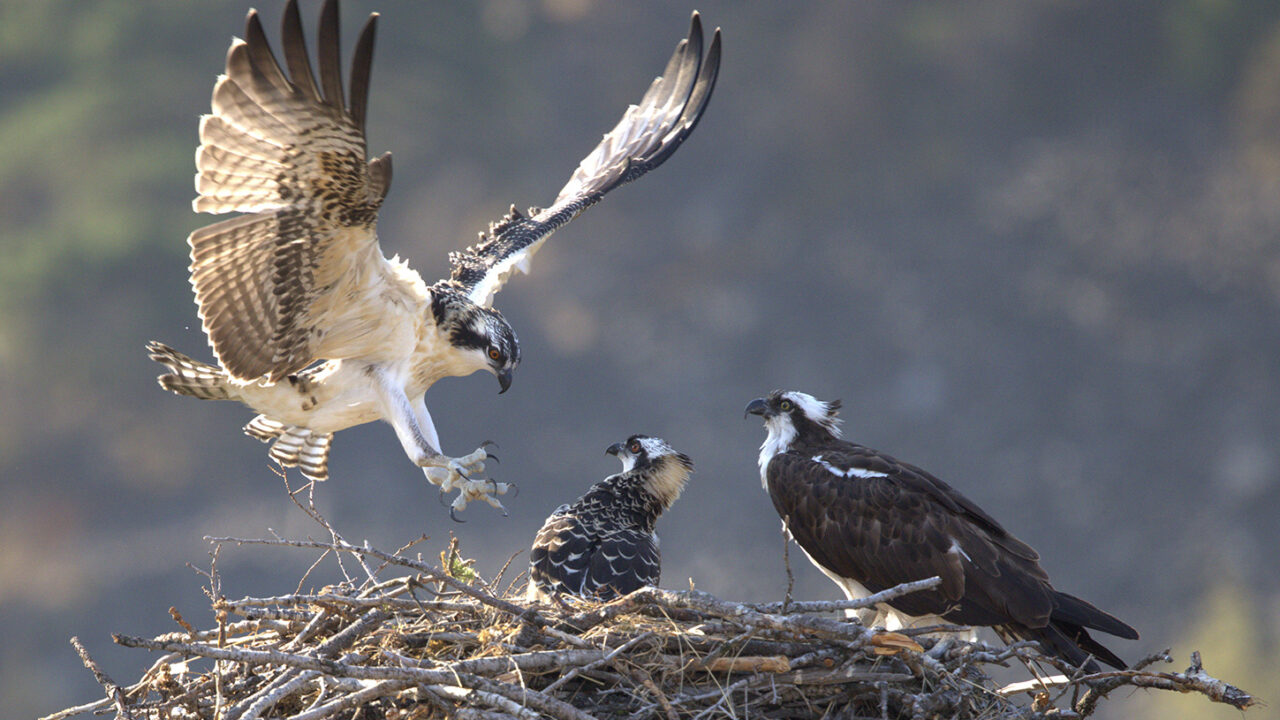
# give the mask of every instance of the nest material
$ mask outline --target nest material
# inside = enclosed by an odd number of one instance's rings
[[[126,718],[247,720],[268,717],[301,720],[407,718],[661,718],[993,718],[1086,717],[1111,690],[1126,685],[1196,692],[1243,709],[1255,702],[1247,693],[1204,674],[1197,656],[1184,674],[1134,669],[1082,677],[1029,642],[1003,647],[926,637],[929,628],[898,633],[871,630],[830,611],[861,606],[937,585],[937,578],[897,587],[861,602],[744,604],[723,601],[703,592],[646,588],[608,604],[574,600],[539,606],[476,576],[450,545],[440,567],[408,555],[349,545],[335,533],[333,543],[215,539],[215,571],[209,572],[217,626],[198,632],[173,611],[182,630],[152,639],[115,635],[116,643],[165,653],[129,687],[114,686],[73,639],[84,660],[107,691],[107,699],[45,717],[54,720],[85,712],[111,710]],[[313,593],[233,600],[222,599],[216,572],[217,547],[230,542],[306,547],[358,557],[365,579]],[[1065,675],[1001,688],[988,676],[991,667],[1012,664],[1063,671]],[[412,573],[384,581],[378,576],[392,565]],[[1165,653],[1147,658],[1135,668],[1171,658]]]

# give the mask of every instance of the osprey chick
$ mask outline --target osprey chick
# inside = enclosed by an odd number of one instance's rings
[[[635,434],[624,443],[613,444],[605,451],[620,458],[624,470],[597,483],[573,503],[558,507],[537,533],[531,551],[529,600],[545,600],[552,595],[565,594],[607,600],[659,582],[661,561],[658,537],[653,529],[658,518],[676,501],[694,467],[690,458],[672,449],[664,440]]]
[[[992,627],[1003,637],[1037,641],[1046,651],[1090,672],[1099,670],[1091,656],[1122,670],[1126,663],[1090,636],[1087,628],[1134,640],[1139,636],[1133,628],[1087,602],[1053,588],[1035,550],[1020,541],[966,497],[931,474],[876,451],[841,439],[839,401],[823,402],[802,392],[778,391],[749,403],[745,412],[763,417],[768,432],[759,456],[761,479],[790,534],[814,564],[854,600],[905,582],[940,576],[941,587],[904,596],[863,617],[864,622],[884,625],[889,629],[945,623]]]
[[[269,454],[284,466],[299,466],[307,477],[324,480],[333,433],[381,418],[393,426],[406,454],[442,492],[459,489],[450,513],[479,498],[500,509],[497,498],[508,486],[479,477],[489,456],[483,448],[458,458],[445,456],[423,394],[438,378],[489,371],[505,392],[520,361],[520,347],[511,326],[492,305],[494,295],[516,269],[526,273],[532,256],[550,234],[615,189],[663,163],[692,132],[709,100],[719,67],[720,37],[717,29],[704,62],[702,28],[695,12],[688,37],[679,43],[664,72],[577,168],[549,208],[521,213],[514,207],[466,250],[450,253],[451,275],[430,286],[401,260],[383,256],[376,232],[377,213],[392,181],[390,153],[367,161],[365,123],[377,14],[371,15],[356,43],[347,97],[341,76],[337,1],[328,0],[320,11],[317,82],[303,36],[297,4],[292,0],[286,4],[281,31],[284,67],[273,54],[256,10],[248,13],[244,40],[234,39],[213,92],[212,113],[201,118],[194,209],[202,213],[245,213],[191,233],[191,280],[201,319],[219,366],[198,362],[160,343],[149,343],[150,356],[170,370],[158,379],[165,389],[203,399],[236,400],[261,413],[244,428],[249,435],[273,443]]]

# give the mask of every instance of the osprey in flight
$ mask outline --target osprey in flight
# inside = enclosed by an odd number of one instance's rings
[[[196,398],[240,401],[259,413],[244,429],[249,435],[273,443],[269,454],[284,466],[298,466],[309,478],[324,480],[334,432],[382,418],[393,426],[408,457],[443,491],[460,490],[450,513],[479,498],[500,509],[497,499],[509,486],[479,477],[489,456],[483,447],[461,458],[444,456],[423,394],[438,378],[490,371],[505,392],[521,356],[514,331],[491,301],[514,270],[527,272],[531,257],[549,235],[611,191],[662,164],[694,130],[714,89],[720,58],[720,33],[716,30],[704,61],[702,24],[695,12],[687,39],[680,42],[661,76],[580,164],[549,207],[522,214],[514,208],[468,249],[450,253],[451,275],[429,286],[403,261],[383,255],[376,232],[377,213],[392,181],[390,154],[367,160],[365,122],[377,14],[371,15],[356,43],[347,96],[341,78],[337,1],[325,2],[318,27],[318,82],[305,44],[296,1],[285,6],[281,32],[284,66],[274,56],[256,11],[249,11],[244,39],[234,39],[213,92],[212,112],[200,119],[195,211],[242,214],[191,233],[191,279],[204,328],[219,365],[200,363],[160,343],[149,343],[150,356],[170,370],[158,379],[164,388]]]
[[[664,440],[635,434],[624,443],[613,444],[605,451],[620,458],[624,470],[597,483],[573,503],[559,506],[536,534],[531,553],[529,600],[544,600],[558,593],[607,600],[659,582],[661,562],[659,540],[654,530],[657,519],[676,501],[694,467],[690,458],[672,449]]]
[[[814,564],[852,598],[860,598],[904,582],[939,576],[943,582],[938,589],[900,597],[870,616],[889,629],[942,622],[994,628],[1003,637],[1037,641],[1046,651],[1092,673],[1099,668],[1090,656],[1122,670],[1126,663],[1089,635],[1087,628],[1134,640],[1139,636],[1132,627],[1087,602],[1053,588],[1035,550],[1018,540],[969,499],[927,472],[876,451],[841,439],[839,402],[822,402],[802,392],[778,391],[749,403],[745,412],[763,417],[768,434],[759,454],[760,477],[788,531]]]

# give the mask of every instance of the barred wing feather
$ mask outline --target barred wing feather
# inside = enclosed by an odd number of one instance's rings
[[[341,357],[350,350],[337,341],[320,346],[319,338],[357,336],[361,333],[343,325],[363,321],[342,302],[322,302],[326,294],[352,291],[351,282],[373,282],[386,262],[377,246],[374,221],[392,176],[389,154],[368,163],[363,128],[377,15],[371,16],[358,40],[353,61],[351,103],[345,104],[340,69],[337,4],[327,1],[321,13],[318,50],[319,85],[313,75],[295,2],[287,3],[281,37],[288,74],[272,53],[256,11],[248,13],[244,40],[236,39],[227,53],[226,71],[213,87],[212,113],[201,118],[194,209],[204,213],[250,213],[202,228],[191,233],[191,278],[204,327],[220,363],[234,378],[244,381],[266,376],[272,382],[304,368],[319,357]]]
[[[513,206],[506,216],[482,235],[480,242],[462,251],[449,254],[453,268],[449,283],[463,289],[475,303],[487,306],[514,271],[528,272],[530,260],[548,236],[602,198],[609,191],[635,179],[662,164],[681,145],[698,123],[714,88],[720,61],[720,33],[717,28],[704,61],[701,18],[694,12],[688,37],[678,44],[662,75],[654,80],[639,104],[630,106],[619,122],[580,164],[550,207],[522,214]]]

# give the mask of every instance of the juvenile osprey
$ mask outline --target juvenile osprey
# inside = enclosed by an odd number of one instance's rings
[[[605,451],[620,458],[624,470],[597,483],[573,503],[560,506],[547,519],[535,538],[531,552],[529,600],[542,600],[559,593],[607,600],[659,582],[661,561],[658,537],[653,529],[659,516],[676,501],[694,467],[690,458],[672,449],[664,440],[635,434],[624,443],[613,444]]]
[[[693,131],[712,93],[720,60],[720,37],[717,29],[704,62],[702,25],[695,12],[688,37],[679,43],[664,72],[579,166],[548,208],[522,214],[514,208],[468,249],[450,253],[451,275],[429,286],[400,259],[383,257],[376,232],[377,213],[391,183],[391,154],[366,161],[365,121],[377,14],[371,15],[356,43],[347,100],[342,89],[337,1],[326,1],[319,17],[318,83],[305,44],[296,2],[286,3],[282,26],[283,68],[272,53],[256,10],[248,13],[244,40],[234,39],[213,92],[212,113],[201,118],[194,210],[212,213],[246,213],[191,233],[191,279],[204,328],[220,366],[198,362],[160,343],[149,343],[150,356],[170,369],[158,379],[165,389],[203,399],[238,400],[259,413],[244,429],[250,436],[273,443],[269,454],[284,466],[299,466],[307,477],[324,480],[333,432],[382,418],[393,426],[407,455],[443,491],[460,489],[454,511],[477,498],[501,508],[493,493],[505,493],[508,485],[478,478],[488,457],[484,447],[458,458],[444,456],[423,395],[437,379],[485,370],[494,374],[505,392],[521,356],[514,330],[492,305],[494,295],[516,269],[526,273],[532,256],[550,234],[614,189],[661,165]]]
[[[1133,628],[1087,602],[1053,588],[1035,550],[1021,542],[967,498],[931,474],[876,451],[841,439],[839,401],[823,402],[801,392],[778,391],[749,403],[745,412],[763,417],[768,434],[758,458],[762,481],[789,532],[815,565],[842,588],[849,598],[859,598],[904,582],[939,576],[943,583],[938,589],[905,596],[878,610],[877,623],[890,628],[946,622],[970,626],[992,626],[1003,637],[1038,641],[1044,650],[1092,673],[1099,668],[1089,655],[1122,670],[1126,663],[1090,636],[1086,628],[1133,640],[1139,636]]]

